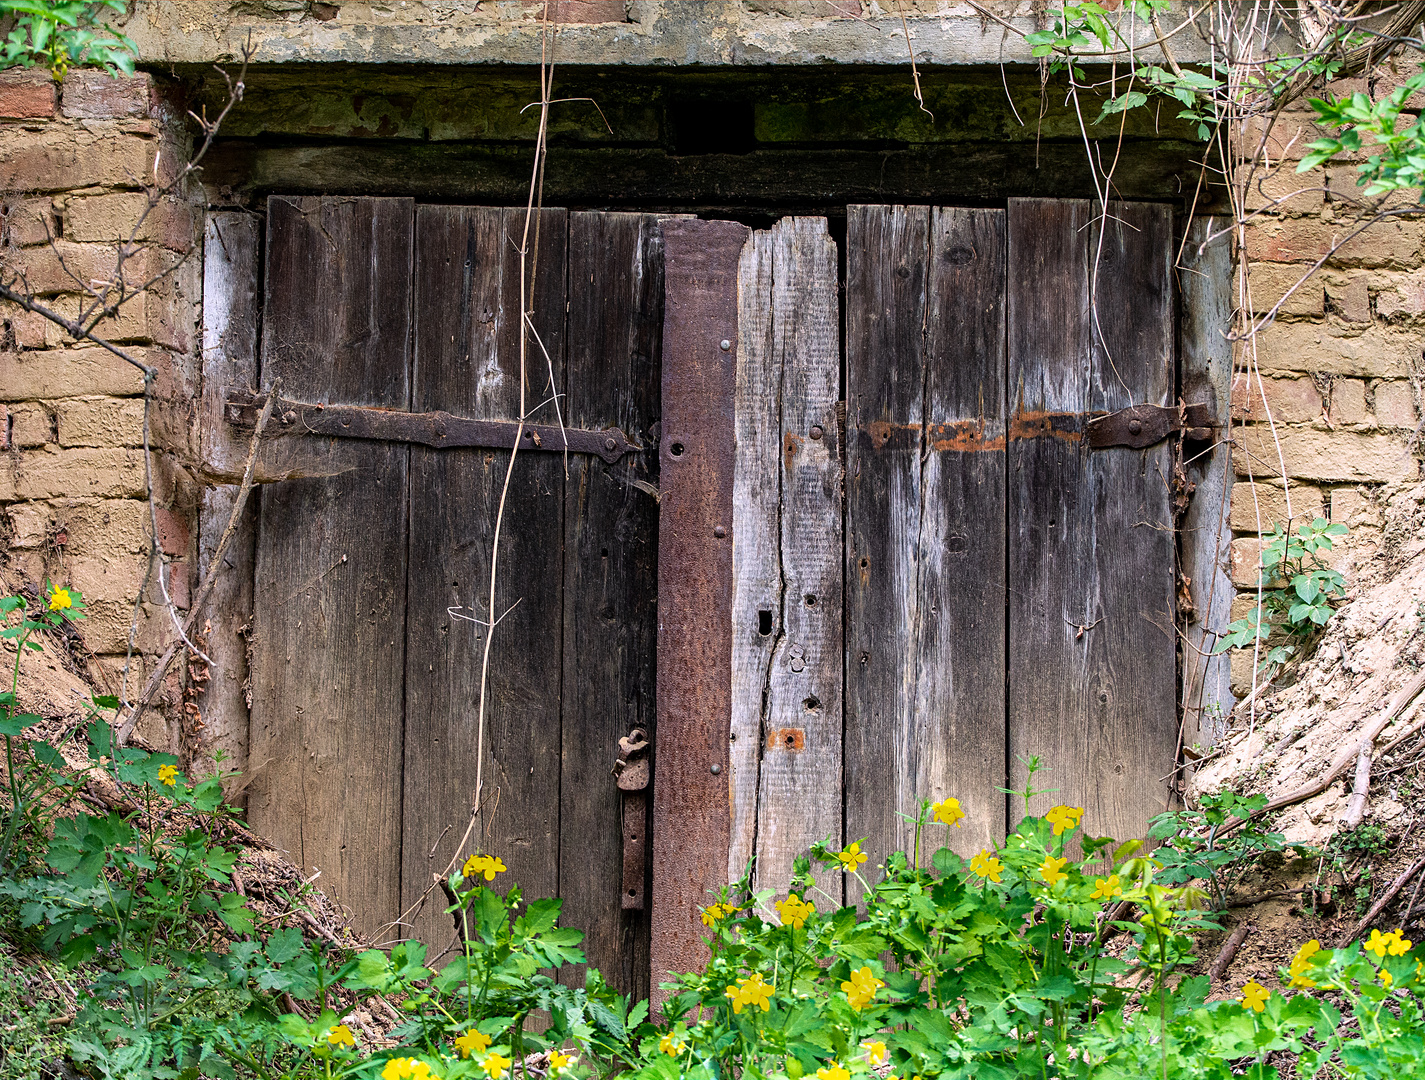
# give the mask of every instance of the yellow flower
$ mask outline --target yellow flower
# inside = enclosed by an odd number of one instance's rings
[[[817,1080],[850,1080],[851,1073],[839,1064],[833,1061],[830,1065],[818,1068],[815,1073]]]
[[[342,1046],[355,1047],[354,1036],[346,1024],[338,1024],[327,1033],[326,1040],[331,1046]]]
[[[660,1051],[671,1056],[680,1056],[686,1048],[686,1043],[671,1032],[663,1034],[658,1045]]]
[[[411,1059],[409,1068],[411,1080],[428,1080],[432,1075],[432,1071],[430,1065],[423,1060],[417,1059]]]
[[[860,1044],[862,1049],[866,1051],[867,1062],[873,1067],[878,1067],[886,1064],[888,1057],[888,1050],[884,1041],[867,1039]]]
[[[850,973],[850,980],[841,982],[841,989],[845,993],[852,1008],[858,1012],[872,1002],[878,989],[884,987],[885,983],[877,978],[867,965]]]
[[[53,611],[59,611],[72,608],[73,601],[69,589],[56,587],[52,589],[48,610]]]
[[[1000,860],[990,854],[989,849],[982,849],[980,853],[972,857],[970,864],[971,871],[977,875],[995,883],[1000,883],[1003,868]]]
[[[1045,815],[1045,819],[1053,825],[1053,834],[1058,837],[1065,831],[1076,827],[1084,812],[1082,807],[1075,808],[1061,805],[1053,808]]]
[[[1269,991],[1254,979],[1244,985],[1240,1001],[1243,1006],[1260,1013],[1264,1010],[1264,1004],[1270,995]]]
[[[476,854],[469,857],[462,868],[462,876],[472,878],[482,874],[487,882],[492,882],[497,874],[508,870],[500,858],[481,854]]]
[[[473,1054],[483,1053],[491,1044],[490,1037],[476,1030],[472,1029],[454,1039],[455,1046],[460,1052],[463,1057],[468,1058]]]
[[[785,901],[779,901],[774,903],[783,924],[796,929],[802,928],[807,917],[815,912],[814,905],[791,893]]]
[[[1062,872],[1062,867],[1067,864],[1067,858],[1056,858],[1049,855],[1039,869],[1044,881],[1052,888],[1057,882],[1066,879],[1067,875]]]
[[[1401,956],[1410,950],[1413,944],[1411,940],[1403,938],[1402,930],[1398,929],[1385,935],[1387,939],[1393,939],[1387,947],[1387,951],[1390,956]]]
[[[1390,972],[1382,968],[1378,973],[1380,980],[1384,986],[1388,987],[1393,983],[1393,978]]]
[[[490,1053],[481,1063],[483,1069],[492,1080],[500,1080],[508,1070],[512,1063],[510,1058],[501,1055],[497,1053]]]
[[[1090,899],[1100,899],[1109,900],[1116,896],[1121,896],[1123,892],[1119,876],[1115,874],[1106,879],[1095,879],[1096,888],[1090,895]]]
[[[1381,934],[1378,929],[1373,929],[1369,938],[1364,946],[1366,951],[1374,953],[1378,958],[1383,959],[1391,942],[1390,936]]]
[[[172,765],[162,765],[158,771],[158,778],[161,783],[167,786],[176,786],[178,773],[176,767]]]
[[[391,1058],[386,1063],[381,1074],[382,1080],[408,1080],[412,1075],[412,1067],[415,1063],[414,1059],[406,1058]]]
[[[715,924],[738,910],[734,904],[716,903],[703,910],[701,915],[702,922],[705,927],[713,927]]]
[[[725,994],[732,1002],[734,1013],[740,1014],[744,1006],[760,1007],[763,1011],[770,1011],[770,998],[773,993],[773,987],[764,983],[761,973],[756,973],[750,977],[739,980],[735,987],[726,987]]]
[[[1319,940],[1311,939],[1298,949],[1289,966],[1290,988],[1311,988],[1316,986],[1315,981],[1305,977],[1303,973],[1310,968],[1309,959],[1320,950]]]
[[[860,851],[859,842],[853,842],[835,856],[841,861],[844,872],[854,872],[859,866],[867,861],[868,856]]]
[[[934,818],[948,826],[953,825],[957,827],[962,827],[960,823],[966,816],[958,799],[953,797],[948,797],[944,800],[933,805]]]
[[[575,1062],[577,1058],[573,1055],[567,1055],[557,1050],[551,1050],[549,1057],[550,1070],[557,1072],[561,1071]]]

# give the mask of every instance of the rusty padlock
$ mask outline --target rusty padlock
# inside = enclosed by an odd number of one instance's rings
[[[613,769],[619,789],[625,791],[642,791],[648,787],[650,779],[650,763],[647,755],[648,743],[646,730],[636,727],[630,734],[619,740],[619,754]]]

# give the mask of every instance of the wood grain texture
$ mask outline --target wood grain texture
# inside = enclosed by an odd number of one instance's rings
[[[655,738],[655,645],[657,629],[658,462],[651,428],[659,416],[663,283],[662,235],[656,215],[581,212],[570,215],[567,400],[566,422],[573,426],[619,426],[645,449],[610,465],[591,455],[571,455],[565,496],[564,547],[562,779],[560,793],[560,890],[564,900],[562,921],[585,931],[584,952],[618,991],[644,998],[648,992],[648,911],[624,911],[620,902],[622,856],[621,802],[632,815],[629,825],[648,853],[648,792],[620,794],[610,770],[618,752],[618,739],[640,726]],[[569,972],[570,982],[583,986],[583,972]]]
[[[203,381],[201,423],[205,473],[227,477],[240,476],[245,465],[248,437],[233,435],[222,421],[223,387],[257,385],[259,305],[258,286],[261,239],[260,219],[247,213],[210,213],[205,226],[203,285]],[[247,696],[248,665],[246,631],[252,615],[258,499],[251,497],[229,545],[209,602],[208,634],[203,648],[214,661],[198,704],[203,714],[205,749],[226,754],[224,769],[247,771],[250,713]],[[239,489],[237,484],[219,484],[204,488],[199,513],[199,565],[206,570],[228,521]],[[230,792],[235,805],[246,805],[246,788]]]
[[[732,222],[675,220],[664,222],[665,279],[660,456],[659,617],[657,668],[659,746],[655,756],[652,909],[652,982],[655,986],[671,971],[692,971],[707,959],[698,910],[709,902],[708,891],[725,883],[729,844],[730,800],[727,777],[731,703],[732,496],[737,330],[737,272],[748,228]]]
[[[819,840],[841,841],[842,741],[842,463],[836,435],[840,376],[838,337],[838,258],[824,218],[784,218],[773,228],[772,365],[779,374],[778,454],[772,465],[781,478],[779,526],[781,602],[767,688],[757,811],[755,887],[785,891],[795,858]],[[823,886],[833,890],[840,882],[828,872]]]
[[[1037,776],[1038,787],[1059,789],[1033,801],[1036,814],[1059,802],[1087,808],[1083,828],[1089,835],[1143,836],[1148,818],[1166,807],[1161,777],[1171,769],[1176,734],[1173,525],[1170,504],[1171,446],[1093,450],[1076,437],[1040,437],[1011,440],[1009,453],[1009,743],[1013,787],[1022,787],[1027,772],[1017,758],[1036,754],[1050,771]],[[1082,412],[1170,402],[1173,389],[1172,229],[1169,209],[1151,204],[1112,204],[1106,222],[1087,202],[1012,200],[1009,205],[1009,365],[1011,402],[1021,420],[1043,411]],[[1096,274],[1097,320],[1090,304]]]
[[[1005,615],[1006,415],[1004,290],[1006,282],[1006,237],[1003,211],[936,207],[932,217],[924,415],[930,433],[941,425],[973,423],[980,439],[973,450],[935,445],[928,434],[920,456],[921,521],[913,556],[919,627],[914,665],[914,729],[902,733],[897,757],[908,786],[900,800],[907,813],[922,799],[958,798],[967,817],[947,832],[941,824],[932,826],[925,845],[934,848],[945,842],[965,858],[1002,838],[1005,832],[1003,788],[1005,775]]]
[[[404,684],[408,450],[403,446],[309,441],[289,452],[288,465],[309,475],[262,489],[259,516],[253,655],[250,820],[309,874],[320,868],[319,885],[351,909],[358,933],[372,934],[399,912],[403,688]],[[268,205],[267,294],[263,325],[262,380],[283,377],[285,389],[311,399],[405,409],[410,405],[409,335],[413,204],[407,199],[271,198]]]
[[[756,851],[759,772],[763,753],[764,715],[773,650],[782,629],[783,585],[778,522],[781,497],[781,370],[773,339],[774,243],[770,229],[753,232],[741,252],[737,281],[738,331],[735,413],[736,456],[733,480],[733,559],[731,711],[729,745],[731,815],[727,881],[736,881],[748,872]]]
[[[493,530],[510,452],[472,449],[433,450],[411,449],[411,516],[402,871],[403,906],[409,906],[451,859],[471,815],[477,761],[479,684],[486,626],[488,595]],[[562,460],[555,455],[529,454],[516,461],[501,534],[496,616],[500,619],[492,647],[486,709],[483,829],[470,846],[501,857],[510,872],[500,882],[518,882],[528,898],[555,896],[558,892],[564,481]],[[517,420],[520,406],[520,334],[519,255],[525,216],[521,209],[421,206],[416,215],[414,411],[442,410],[477,418]],[[554,388],[563,387],[567,212],[547,209],[540,214],[537,250],[532,239],[533,323],[553,362]],[[552,419],[552,405],[536,410],[551,395],[548,364],[533,340],[528,349],[528,408],[536,420]],[[453,934],[438,892],[413,921],[411,932],[438,953]]]
[[[905,846],[906,829],[896,812],[911,811],[912,778],[903,771],[907,739],[917,729],[914,658],[919,654],[921,626],[915,559],[921,528],[921,469],[918,450],[890,453],[874,450],[870,429],[875,422],[916,427],[924,422],[930,211],[927,207],[853,206],[848,208],[846,311],[847,398],[847,472],[846,609],[845,839],[860,840],[873,861]],[[848,887],[848,901],[859,897],[859,888]]]
[[[1195,487],[1178,532],[1182,572],[1187,578],[1194,616],[1185,620],[1182,672],[1183,743],[1211,746],[1226,733],[1226,718],[1237,701],[1230,691],[1230,654],[1209,655],[1230,621],[1230,607],[1234,593],[1229,571],[1231,535],[1227,519],[1234,473],[1228,444],[1220,441],[1210,452],[1190,455],[1184,466],[1187,480]],[[1207,403],[1222,426],[1217,437],[1226,439],[1232,370],[1232,346],[1228,338],[1231,316],[1231,254],[1228,234],[1206,243],[1223,225],[1222,219],[1198,218],[1191,223],[1176,274],[1180,289],[1179,356],[1180,395],[1186,403]]]

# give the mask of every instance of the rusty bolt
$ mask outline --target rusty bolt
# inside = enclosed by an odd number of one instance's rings
[[[610,451],[615,450],[617,445],[616,440],[612,437],[607,437],[604,444],[606,449]]]
[[[799,656],[792,658],[790,662],[790,669],[794,672],[800,672],[804,670],[805,666],[804,660]]]
[[[714,526],[713,533],[714,537],[720,539],[725,538],[726,534],[726,529],[721,525]]]
[[[710,767],[710,771],[712,775],[719,775],[721,772],[721,765],[715,764]]]
[[[1128,427],[1129,433],[1136,436],[1142,431],[1142,425],[1140,421],[1135,419],[1129,421]]]
[[[296,412],[290,410],[282,414],[281,418],[281,422],[285,424],[293,424],[297,418]]]
[[[722,339],[719,344],[720,349],[723,351],[730,351],[732,344],[729,339]]]
[[[814,440],[820,440],[824,434],[823,429],[820,425],[813,425],[810,429],[810,437]]]

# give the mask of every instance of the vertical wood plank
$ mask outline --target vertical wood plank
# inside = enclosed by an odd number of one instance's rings
[[[410,907],[455,853],[472,811],[479,736],[477,718],[482,654],[487,614],[491,543],[510,452],[484,449],[440,450],[415,447],[411,464],[410,614],[407,623],[405,822],[402,856],[403,905]],[[517,459],[502,524],[496,612],[499,622],[491,653],[486,709],[483,832],[470,845],[500,857],[528,898],[554,896],[558,892],[564,480],[560,456],[528,453]],[[518,419],[520,398],[518,252],[524,227],[523,210],[421,206],[416,216],[414,409],[493,419]],[[532,308],[534,326],[553,363],[554,388],[563,387],[567,212],[550,208],[540,215]],[[448,946],[454,933],[438,889],[408,929],[436,954]],[[537,344],[529,342],[527,408],[540,423],[553,420],[553,405],[535,408],[551,396],[549,367]]]
[[[680,220],[664,222],[665,278],[660,455],[659,617],[657,675],[659,743],[655,754],[651,981],[655,987],[667,972],[693,970],[707,959],[698,910],[709,901],[708,891],[724,883],[728,860],[731,800],[727,776],[731,705],[732,496],[737,329],[737,272],[748,229],[734,222]]]
[[[222,420],[222,399],[228,386],[257,389],[258,279],[261,237],[259,217],[242,213],[209,213],[205,226],[202,334],[202,444],[205,471],[214,476],[239,476],[245,463],[245,439],[234,438]],[[247,696],[248,665],[246,632],[252,613],[258,499],[250,498],[223,559],[225,564],[212,590],[206,622],[211,628],[204,647],[214,663],[198,703],[203,715],[205,747],[211,752],[221,751],[225,756],[224,768],[245,772],[248,766],[249,710]],[[237,494],[237,484],[218,484],[204,489],[199,516],[199,564],[205,572],[229,519]],[[238,806],[247,803],[245,787],[230,796]]]
[[[250,819],[308,873],[320,868],[319,885],[351,909],[358,933],[371,934],[398,914],[404,667],[408,450],[400,445],[295,438],[283,452],[286,467],[304,477],[265,487],[261,497],[255,594]],[[409,199],[271,198],[268,205],[267,288],[261,378],[283,377],[285,393],[301,399],[402,409],[409,408],[409,328],[413,205]]]
[[[1173,523],[1170,506],[1171,444],[1140,451],[1124,448],[1089,451],[1080,429],[1043,433],[1044,414],[1111,411],[1133,404],[1168,404],[1173,391],[1172,221],[1165,206],[1112,203],[1106,226],[1086,202],[1012,199],[1009,208],[1009,390],[1015,406],[1009,465],[1009,734],[1014,788],[1027,778],[1019,757],[1037,754],[1050,771],[1037,777],[1038,786],[1058,789],[1034,801],[1036,814],[1056,803],[1085,806],[1088,835],[1142,836],[1149,817],[1165,808],[1165,785],[1156,781],[1171,769],[1176,734]],[[1097,328],[1089,294],[1096,271]]]
[[[910,786],[901,803],[908,813],[922,799],[958,798],[967,817],[947,833],[935,824],[924,843],[933,849],[947,837],[952,848],[965,857],[1002,838],[1004,831],[1005,728],[1005,394],[1004,307],[1006,241],[1004,211],[936,208],[930,230],[930,296],[920,488],[923,506],[914,558],[919,629],[915,657],[914,729],[899,733],[898,760]]]
[[[758,888],[786,889],[795,859],[816,840],[841,838],[842,739],[842,465],[838,446],[836,409],[839,385],[837,252],[822,218],[784,218],[773,228],[772,365],[777,374],[779,453],[771,465],[781,478],[779,530],[781,584],[777,634],[767,683],[758,796],[755,881]]]
[[[1225,734],[1227,717],[1236,701],[1230,690],[1230,654],[1209,655],[1229,623],[1233,591],[1229,571],[1231,535],[1227,520],[1234,474],[1227,442],[1219,442],[1210,452],[1191,455],[1185,464],[1186,479],[1195,487],[1178,529],[1183,574],[1188,578],[1193,611],[1184,628],[1182,695],[1184,744],[1212,745]],[[1231,254],[1228,234],[1205,243],[1222,222],[1211,218],[1192,221],[1177,271],[1181,301],[1179,337],[1180,395],[1187,404],[1206,403],[1223,426],[1220,434],[1225,439],[1232,370],[1232,346],[1227,336],[1231,317]]]
[[[662,235],[655,215],[585,212],[570,214],[567,406],[564,419],[572,427],[600,428],[615,424],[645,449],[610,465],[593,456],[571,455],[565,497],[564,681],[560,831],[560,885],[563,923],[586,931],[583,948],[588,958],[620,992],[644,998],[649,992],[648,912],[622,909],[622,798],[610,769],[618,753],[618,739],[640,726],[654,738],[657,593],[658,462],[652,428],[659,415],[663,284]],[[645,810],[635,825],[638,838],[648,852],[647,792],[632,796]],[[583,986],[582,973],[570,972],[571,982]]]
[[[757,848],[759,771],[763,754],[764,716],[773,650],[782,628],[783,585],[778,526],[781,496],[781,367],[773,345],[773,298],[774,244],[771,230],[758,230],[747,240],[740,258],[737,289],[738,331],[735,413],[736,455],[733,482],[733,522],[732,675],[729,750],[731,816],[727,881],[739,880],[748,871]]]
[[[846,330],[847,375],[846,712],[845,735],[845,838],[860,839],[873,860],[904,846],[905,828],[895,813],[908,810],[914,793],[901,756],[915,728],[915,662],[921,628],[915,559],[921,527],[920,427],[923,423],[930,212],[926,207],[852,206],[848,208]],[[897,439],[877,438],[894,427],[915,434]]]

